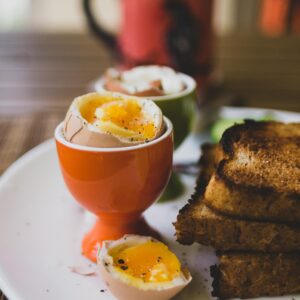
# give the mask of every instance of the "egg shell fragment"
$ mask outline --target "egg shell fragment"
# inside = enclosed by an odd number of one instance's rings
[[[135,286],[125,277],[119,275],[117,271],[114,271],[113,262],[113,257],[109,255],[109,250],[119,245],[133,246],[141,243],[145,243],[152,240],[158,242],[157,240],[151,237],[147,237],[134,235],[125,235],[124,237],[116,241],[107,241],[103,242],[101,249],[99,249],[97,258],[100,274],[112,293],[119,299],[122,300],[163,300],[171,299],[173,297],[189,284],[192,279],[191,274],[187,271],[181,276],[185,279],[180,280],[175,283],[170,282],[158,283],[144,283],[142,287]]]
[[[66,140],[72,143],[92,147],[104,148],[108,148],[125,147],[132,146],[144,143],[144,141],[130,141],[129,139],[121,138],[117,136],[110,133],[104,132],[97,130],[82,117],[79,108],[80,104],[85,101],[90,101],[91,99],[103,96],[104,97],[115,97],[116,100],[123,99],[132,99],[138,101],[140,104],[144,101],[152,101],[147,99],[143,99],[137,98],[131,96],[127,96],[117,93],[105,92],[100,93],[91,93],[75,98],[70,107],[66,115],[64,122],[64,136]],[[159,117],[158,124],[159,130],[157,130],[156,134],[152,140],[160,136],[164,132],[165,128],[162,114],[159,108],[153,103],[159,112]]]

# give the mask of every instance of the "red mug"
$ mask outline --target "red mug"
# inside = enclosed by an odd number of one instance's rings
[[[212,55],[211,42],[212,38],[211,21],[213,0],[120,0],[122,15],[122,25],[118,36],[116,37],[105,32],[96,22],[91,7],[91,0],[83,0],[84,10],[89,24],[92,30],[111,48],[117,53],[122,67],[129,68],[138,65],[153,64],[168,65],[179,71],[189,74],[197,79],[206,78],[211,68],[211,59]]]

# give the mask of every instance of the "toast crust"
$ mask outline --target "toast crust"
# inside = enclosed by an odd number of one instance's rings
[[[287,195],[283,193],[278,193],[274,190],[265,188],[264,190],[253,187],[249,189],[248,187],[224,180],[216,174],[214,174],[208,184],[205,191],[204,203],[211,208],[219,212],[227,215],[233,217],[250,220],[269,221],[284,223],[300,223],[300,199],[295,195]]]
[[[213,278],[213,291],[212,295],[221,299],[238,298],[249,298],[267,296],[279,296],[289,294],[296,294],[300,292],[300,254],[285,254],[281,253],[275,254],[263,254],[222,254],[218,256],[220,264],[211,268],[211,274]]]
[[[220,163],[216,170],[217,175],[229,184],[242,185],[250,191],[254,189],[256,191],[267,192],[271,191],[278,194],[282,194],[296,198],[300,201],[300,123],[295,123],[285,124],[278,122],[256,122],[247,120],[244,124],[235,125],[225,131],[220,142],[225,158]]]
[[[286,124],[278,122],[256,122],[248,120],[244,124],[236,125],[226,130],[223,135],[218,148],[222,151],[222,157],[215,169],[215,173],[207,184],[204,200],[206,205],[220,212],[233,217],[252,220],[272,221],[286,223],[300,223],[300,123],[294,123]]]
[[[265,296],[277,296],[289,294],[295,294],[300,292],[300,123],[294,124],[285,124],[277,122],[261,122],[247,121],[243,124],[233,126],[224,133],[219,146],[209,148],[210,153],[203,151],[201,170],[197,182],[197,187],[188,204],[180,211],[175,224],[177,240],[183,244],[191,244],[196,242],[216,248],[220,265],[212,267],[213,285],[213,295],[221,299],[238,298],[249,298]]]
[[[219,251],[226,251],[230,250],[241,251],[259,251],[271,253],[274,252],[291,252],[300,251],[300,226],[295,226],[266,222],[238,220],[222,215],[209,208],[200,200],[193,202],[184,212],[180,214],[175,225],[177,240],[182,244],[189,244],[196,242],[216,248]]]

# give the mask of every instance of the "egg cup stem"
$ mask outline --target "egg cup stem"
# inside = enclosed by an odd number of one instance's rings
[[[145,219],[139,215],[130,218],[129,219],[127,215],[122,217],[123,216],[119,215],[107,217],[99,217],[93,227],[85,236],[82,242],[82,254],[92,261],[96,262],[98,247],[101,246],[102,242],[106,240],[114,240],[118,239],[122,237],[126,234],[135,234],[156,237],[154,238],[160,239],[159,233],[149,226]]]

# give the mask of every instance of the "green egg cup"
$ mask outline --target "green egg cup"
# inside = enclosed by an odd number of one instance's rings
[[[161,109],[164,115],[170,119],[173,124],[174,130],[174,151],[178,148],[189,134],[193,124],[196,108],[196,81],[191,77],[182,73],[178,73],[182,81],[185,85],[185,89],[179,93],[168,95],[151,97],[147,96],[146,98],[153,100]],[[160,197],[159,202],[165,202],[176,198],[183,194],[185,188],[178,174],[173,172],[170,178],[170,180],[162,196]],[[103,86],[104,82],[101,78],[95,85],[96,91],[108,91]]]

